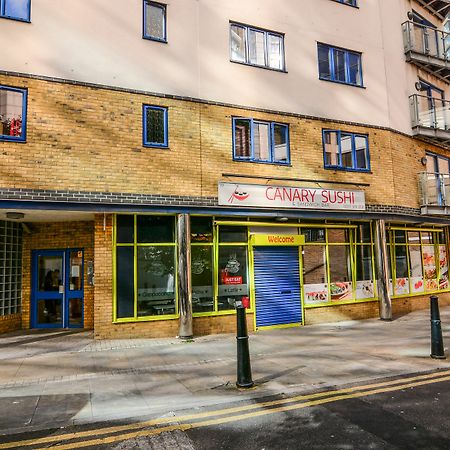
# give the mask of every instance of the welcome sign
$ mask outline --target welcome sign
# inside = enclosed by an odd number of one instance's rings
[[[218,186],[218,205],[239,207],[250,206],[276,208],[307,209],[348,210],[354,210],[358,211],[365,210],[365,196],[363,191],[343,190],[321,189],[300,187],[227,183],[221,182]]]

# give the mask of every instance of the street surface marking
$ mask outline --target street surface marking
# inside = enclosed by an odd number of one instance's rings
[[[8,449],[20,446],[33,446],[55,442],[61,442],[133,430],[138,430],[143,428],[171,423],[190,421],[217,416],[228,415],[227,417],[191,423],[170,425],[150,430],[145,430],[91,440],[51,446],[55,449],[71,449],[117,442],[142,436],[149,436],[176,430],[184,431],[189,429],[236,421],[238,418],[229,414],[269,407],[271,409],[256,411],[239,415],[239,420],[270,414],[304,408],[346,399],[356,398],[388,392],[450,380],[450,370],[435,373],[404,378],[361,386],[356,386],[332,391],[328,391],[257,403],[187,415],[162,418],[132,424],[95,429],[81,432],[50,436],[41,438],[16,441],[0,444],[0,449]],[[288,404],[289,402],[294,404],[275,408],[273,406]]]

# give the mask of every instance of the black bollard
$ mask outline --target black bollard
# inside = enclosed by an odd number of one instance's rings
[[[246,319],[246,312],[245,308],[242,304],[242,301],[236,301],[237,332],[237,379],[236,386],[243,388],[251,388],[254,384],[252,378],[251,370],[249,349]]]
[[[443,342],[439,309],[438,301],[438,297],[433,294],[430,298],[430,304],[431,326],[431,357],[437,359],[445,359],[444,349]]]

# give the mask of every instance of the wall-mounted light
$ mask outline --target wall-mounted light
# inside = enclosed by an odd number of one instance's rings
[[[424,156],[420,159],[420,161],[423,166],[426,166],[427,164],[427,158],[428,157]]]
[[[20,212],[8,211],[10,212],[6,212],[6,217],[7,219],[11,219],[16,220],[23,219],[25,215],[24,213]]]
[[[283,216],[284,217],[277,217],[276,216],[275,221],[280,222],[287,222],[289,219],[288,218]]]

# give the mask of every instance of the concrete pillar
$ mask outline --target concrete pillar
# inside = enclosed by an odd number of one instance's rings
[[[392,305],[391,296],[389,290],[388,255],[386,237],[386,230],[385,221],[380,219],[375,221],[375,256],[377,280],[378,293],[380,312],[380,319],[385,320],[392,320]]]
[[[190,219],[188,214],[177,214],[177,232],[178,254],[178,286],[179,322],[179,338],[184,339],[189,339],[193,337],[193,331],[191,283],[190,258]]]

